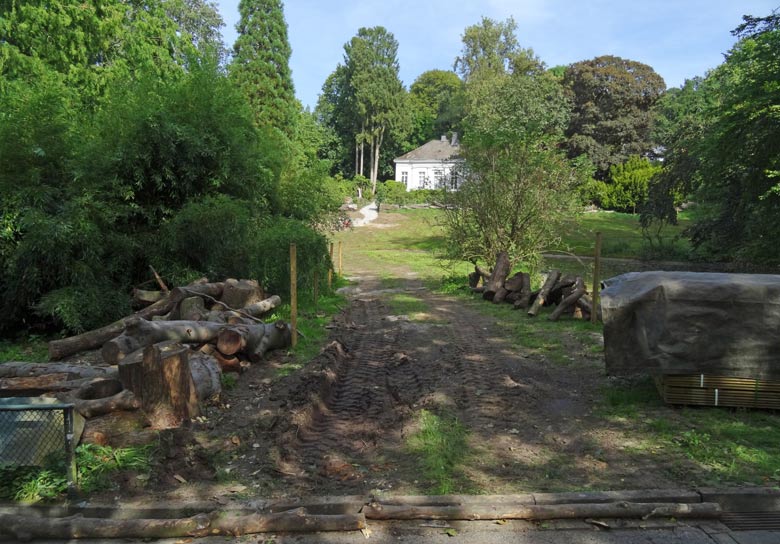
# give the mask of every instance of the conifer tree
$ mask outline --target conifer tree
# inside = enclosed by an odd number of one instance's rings
[[[283,12],[283,4],[281,0],[241,0],[239,6],[240,20],[237,26],[238,36],[234,46],[234,55],[230,70],[233,79],[248,98],[254,112],[256,123],[262,127],[274,127],[291,139],[294,132],[294,126],[298,111],[289,65],[291,50],[287,35],[287,27]]]

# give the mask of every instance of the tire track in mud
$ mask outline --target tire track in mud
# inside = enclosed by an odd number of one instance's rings
[[[547,389],[545,372],[540,365],[526,363],[499,331],[487,330],[485,318],[480,319],[456,301],[421,292],[429,308],[430,321],[423,323],[388,317],[391,309],[379,299],[354,300],[336,324],[338,342],[320,356],[312,378],[305,382],[294,396],[300,400],[293,416],[293,428],[283,442],[286,462],[298,468],[294,471],[321,485],[323,480],[358,483],[365,475],[365,469],[380,458],[391,464],[401,462],[398,449],[418,410],[445,411],[454,416],[472,432],[486,441],[519,425],[525,413],[538,407],[539,397]]]
[[[332,479],[343,480],[358,480],[360,475],[351,468],[354,461],[369,463],[389,431],[401,425],[411,405],[430,384],[410,362],[409,358],[399,348],[403,331],[397,324],[384,319],[389,309],[377,300],[354,300],[345,315],[341,317],[340,333],[336,345],[331,344],[330,354],[320,355],[328,360],[320,364],[316,380],[305,385],[309,390],[309,402],[297,413],[294,439],[288,441],[287,458],[300,467],[300,472],[312,475],[312,471]]]

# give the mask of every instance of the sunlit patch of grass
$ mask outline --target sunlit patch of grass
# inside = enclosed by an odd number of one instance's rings
[[[430,494],[448,494],[458,492],[466,486],[463,481],[462,466],[469,458],[469,451],[467,443],[468,433],[464,426],[455,418],[448,415],[439,415],[423,409],[418,416],[419,430],[408,438],[407,447],[411,453],[419,456],[420,467],[424,476],[430,483]]]
[[[118,471],[127,470],[135,471],[146,476],[150,470],[152,454],[152,446],[124,448],[115,448],[90,444],[85,444],[76,448],[76,461],[78,482],[80,491],[86,493],[108,488],[110,481],[110,475]],[[54,456],[41,467],[18,467],[12,466],[0,467],[0,499],[31,503],[61,498],[67,490],[64,456]]]

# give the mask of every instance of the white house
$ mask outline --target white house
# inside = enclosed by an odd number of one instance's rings
[[[421,146],[395,159],[395,181],[404,183],[408,191],[419,189],[432,189],[447,186],[451,188],[457,188],[458,182],[457,177],[452,175],[452,169],[460,160],[458,153],[460,148],[457,133],[454,133],[450,142],[444,134],[440,140],[432,140]]]

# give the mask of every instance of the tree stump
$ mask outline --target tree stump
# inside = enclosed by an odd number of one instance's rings
[[[183,421],[198,416],[200,412],[196,387],[191,374],[188,355],[189,350],[177,343],[166,342],[145,348],[140,363],[120,364],[120,376],[125,387],[134,393],[138,399],[153,428],[157,429],[174,428],[180,426]]]

